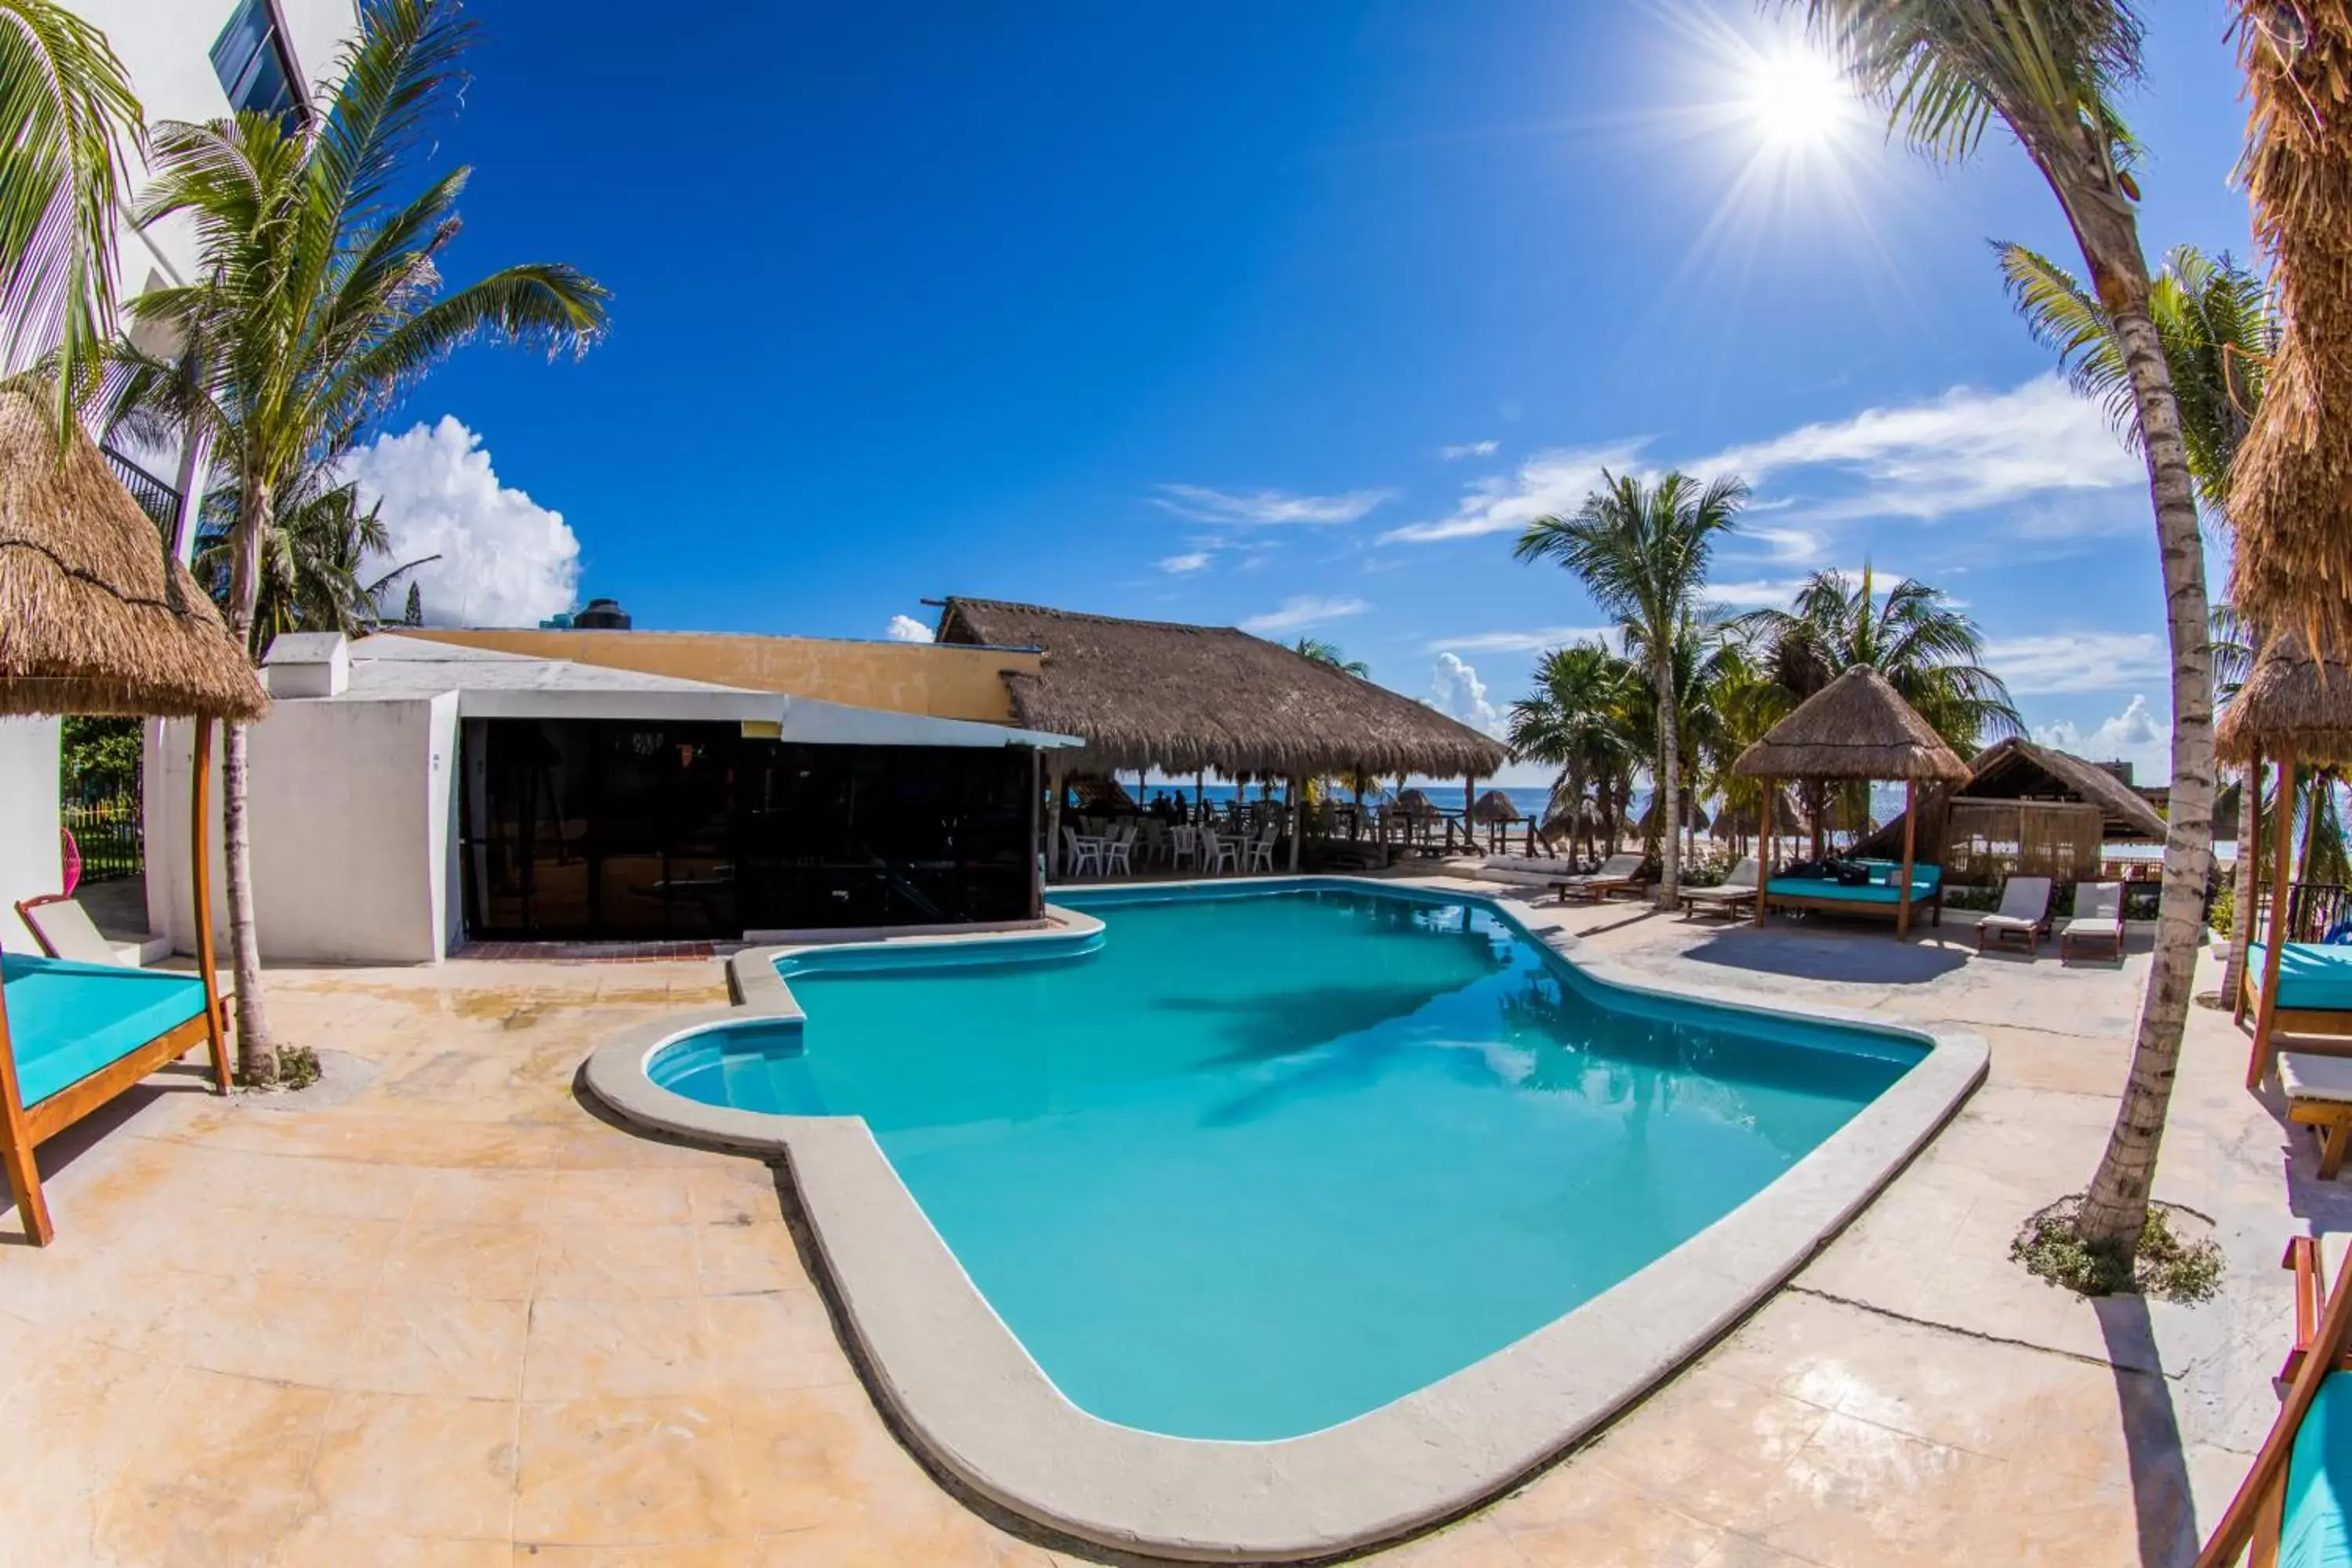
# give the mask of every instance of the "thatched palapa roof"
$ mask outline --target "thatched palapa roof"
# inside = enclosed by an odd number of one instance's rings
[[[2008,738],[1982,750],[1969,762],[1967,780],[1922,794],[1918,800],[1921,842],[1942,842],[1953,801],[2074,801],[2100,807],[2105,840],[2165,841],[2168,825],[2147,800],[2107,770],[2075,755],[2020,738]],[[1900,812],[1855,849],[1858,854],[1891,852],[1899,846],[1903,817]]]
[[[2260,405],[2232,466],[2229,510],[2235,542],[2229,600],[2254,623],[2294,627],[2323,638],[2323,646],[2352,647],[2352,5],[2346,0],[2242,0],[2236,29],[2252,102],[2244,168],[2259,243],[2271,254],[2283,336],[2263,376]]]
[[[43,392],[21,378],[0,385],[0,714],[113,714],[252,720],[268,705],[254,670],[185,567],[169,556],[158,531],[77,423],[70,426],[61,463]]]
[[[2290,746],[2298,762],[2352,767],[2352,661],[2316,658],[2302,635],[2292,633],[2276,639],[2259,659],[2250,678],[2225,707],[2216,729],[2216,752],[2223,761],[2241,765],[2250,763],[2257,749],[2273,761]]]
[[[1507,824],[1517,821],[1522,815],[1517,805],[1500,790],[1490,790],[1477,797],[1468,811],[1470,817],[1476,822],[1488,825]]]
[[[1006,674],[1015,718],[1025,727],[1082,736],[1088,744],[1066,763],[1074,772],[1157,766],[1174,773],[1202,769],[1273,775],[1380,774],[1492,775],[1507,759],[1502,744],[1425,705],[1236,628],[1121,619],[996,601],[949,598],[937,631],[940,642],[1039,648],[1044,655],[1040,675]]]
[[[1841,779],[1958,782],[1969,776],[1969,769],[1883,676],[1868,666],[1854,666],[1801,704],[1738,758],[1733,771],[1740,776],[1800,779]]]

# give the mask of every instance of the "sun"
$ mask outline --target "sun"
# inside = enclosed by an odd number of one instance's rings
[[[1787,150],[1816,147],[1835,138],[1854,108],[1851,91],[1834,62],[1809,49],[1788,47],[1754,57],[1740,106],[1754,129],[1771,143]]]

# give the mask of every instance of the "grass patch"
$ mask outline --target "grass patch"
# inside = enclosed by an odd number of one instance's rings
[[[278,1046],[276,1050],[276,1078],[274,1082],[258,1086],[240,1071],[238,1080],[244,1088],[297,1091],[317,1083],[322,1075],[322,1068],[316,1049],[308,1046]]]
[[[2083,1194],[2069,1194],[2030,1215],[2011,1244],[2010,1258],[2049,1283],[2088,1296],[2137,1292],[2156,1299],[2189,1304],[2207,1300],[2218,1290],[2225,1267],[2221,1249],[2212,1239],[2183,1237],[2174,1218],[2174,1205],[2151,1202],[2135,1262],[2126,1263],[2114,1249],[2092,1247],[2081,1238],[2076,1225]]]

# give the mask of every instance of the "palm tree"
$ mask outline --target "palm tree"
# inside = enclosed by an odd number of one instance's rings
[[[1330,667],[1355,677],[1369,679],[1372,668],[1366,660],[1348,660],[1339,647],[1329,641],[1303,635],[1291,647],[1291,651],[1312,661]]]
[[[2224,255],[2217,262],[2189,245],[2168,250],[2151,289],[2149,305],[2179,406],[2183,442],[2206,512],[2227,524],[2229,483],[2233,463],[2262,400],[2281,330],[2270,292],[2258,276]],[[2021,245],[1997,247],[2011,299],[2037,342],[2056,351],[2076,391],[2103,402],[2120,435],[2137,444],[2135,405],[2119,341],[2103,307],[2064,268]],[[2215,605],[2211,618],[2216,697],[2224,703],[2250,672],[2255,642],[2253,631],[2227,605]],[[2255,901],[2258,854],[2248,852],[2242,835],[2234,877],[2232,930],[2221,994],[2234,998],[2241,984]]]
[[[483,336],[580,353],[603,333],[605,290],[570,266],[541,263],[509,268],[445,296],[438,266],[459,228],[455,205],[469,174],[463,167],[441,175],[403,205],[394,193],[420,139],[463,89],[459,60],[471,37],[452,0],[381,0],[363,8],[360,37],[343,52],[325,111],[292,129],[267,115],[158,126],[152,139],[158,180],[137,213],[141,223],[184,214],[197,235],[203,273],[193,282],[150,291],[133,304],[136,321],[166,329],[182,348],[178,361],[157,360],[132,344],[117,345],[113,405],[168,420],[184,439],[203,439],[237,498],[228,545],[228,623],[240,641],[253,634],[272,537],[305,500],[306,479],[325,469],[429,369],[457,347]],[[258,1082],[275,1079],[275,1054],[263,1005],[253,921],[244,731],[229,727],[223,749],[224,831],[242,1073]]]
[[[1664,794],[1659,908],[1673,910],[1679,900],[1679,790],[1682,764],[1676,722],[1674,653],[1686,626],[1693,623],[1717,536],[1732,529],[1749,491],[1737,478],[1721,477],[1704,485],[1681,471],[1669,472],[1649,488],[1634,476],[1616,477],[1603,470],[1603,487],[1589,496],[1574,517],[1546,516],[1532,521],[1516,544],[1517,560],[1556,562],[1578,574],[1601,609],[1619,621],[1643,658],[1655,696],[1658,743],[1653,777]]]
[[[1515,760],[1539,763],[1558,770],[1545,816],[1548,822],[1565,814],[1570,823],[1571,851],[1578,826],[1584,825],[1587,792],[1592,792],[1596,814],[1614,842],[1615,809],[1622,808],[1613,786],[1631,768],[1639,748],[1632,721],[1632,699],[1642,684],[1634,666],[1601,642],[1591,640],[1549,651],[1538,664],[1535,691],[1512,704],[1506,736]]]
[[[1995,120],[2008,129],[2055,196],[2087,264],[2091,288],[2118,343],[2151,489],[2172,653],[2173,743],[2170,817],[2158,934],[2126,1086],[2109,1140],[2077,1215],[2079,1237],[2123,1282],[2132,1279],[2189,1006],[2211,847],[2212,689],[2202,548],[2195,489],[2162,340],[2150,313],[2152,283],[2137,230],[2137,187],[2128,170],[2137,151],[2114,101],[2142,73],[2141,25],[2128,0],[1779,0],[1782,9],[1801,7],[1812,34],[1832,47],[1861,89],[1888,106],[1892,119],[1927,153],[1956,160],[1970,155]]]
[[[257,659],[279,634],[303,630],[360,634],[387,622],[383,599],[403,577],[437,556],[411,559],[369,579],[364,574],[390,552],[389,535],[380,518],[381,505],[362,509],[354,482],[346,480],[281,510],[265,549],[247,651]],[[217,602],[227,605],[233,584],[236,491],[223,489],[207,498],[205,529],[199,536],[193,567],[199,582]]]
[[[58,363],[54,408],[59,429],[116,329],[115,215],[125,185],[125,147],[144,142],[143,116],[124,68],[101,31],[51,0],[0,0],[0,358],[11,373],[28,368],[55,352]]]

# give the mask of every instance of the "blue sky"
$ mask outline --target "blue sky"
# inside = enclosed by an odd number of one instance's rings
[[[473,349],[417,390],[363,464],[404,539],[450,550],[427,601],[440,618],[512,618],[568,587],[621,597],[643,626],[874,637],[949,592],[1330,637],[1395,689],[1477,720],[1523,691],[1538,648],[1600,620],[1566,573],[1514,563],[1509,545],[1528,516],[1572,507],[1602,466],[1737,468],[1759,502],[1717,571],[1726,601],[1778,603],[1808,570],[1860,565],[1925,578],[1968,602],[2036,729],[2161,776],[2166,700],[2160,597],[2142,470],[2063,387],[2006,306],[1987,240],[2066,245],[2052,198],[2001,139],[1954,171],[1885,144],[1875,119],[1832,105],[1826,139],[1795,132],[1821,93],[1786,58],[1794,38],[1738,3],[1092,3],[629,7],[599,0],[479,0],[476,80],[441,153],[476,165],[452,275],[525,258],[572,260],[614,289],[612,338],[578,364]],[[2229,180],[2243,121],[2221,0],[2184,0],[2156,17],[2133,123],[2146,143],[2144,241],[2248,252],[2246,204]]]

